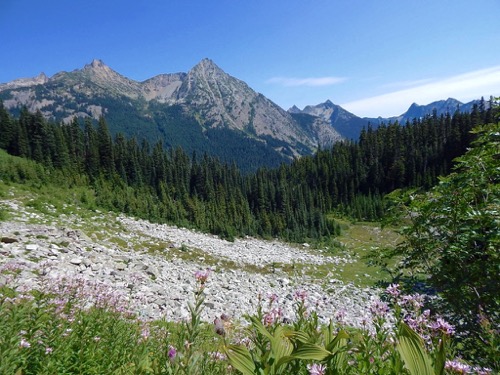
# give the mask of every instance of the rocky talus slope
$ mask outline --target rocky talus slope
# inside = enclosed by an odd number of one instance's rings
[[[260,296],[265,304],[270,294],[277,294],[285,316],[291,317],[295,292],[307,292],[307,302],[318,311],[320,318],[325,321],[341,314],[349,324],[360,325],[369,308],[370,302],[377,297],[377,290],[369,288],[359,288],[336,279],[335,272],[354,260],[348,256],[330,256],[317,250],[311,250],[306,244],[295,247],[276,241],[265,241],[252,238],[239,239],[229,242],[213,236],[171,226],[154,224],[116,214],[90,211],[66,205],[57,209],[49,204],[36,204],[13,198],[0,200],[0,204],[8,212],[6,221],[0,222],[0,268],[10,262],[21,263],[23,270],[17,279],[20,288],[40,287],[49,278],[64,281],[64,277],[102,283],[128,299],[131,309],[145,319],[165,318],[176,321],[188,317],[187,303],[193,300],[193,293],[196,287],[194,275],[197,270],[212,269],[204,291],[206,295],[203,319],[209,321],[224,313],[236,319],[247,313],[255,313]],[[6,278],[0,275],[0,284],[6,282]],[[318,277],[320,268],[325,272]]]

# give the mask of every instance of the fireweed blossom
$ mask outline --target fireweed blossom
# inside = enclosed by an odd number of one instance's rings
[[[170,345],[169,348],[168,353],[168,357],[171,363],[172,362],[175,360],[175,359],[177,355],[177,351],[176,348]]]
[[[435,322],[432,322],[429,327],[433,330],[438,332],[442,332],[450,336],[454,334],[455,330],[454,326],[447,322],[442,318],[438,317]]]
[[[294,294],[295,299],[302,302],[305,302],[306,299],[308,294],[307,295],[307,291],[303,290],[296,290]]]
[[[19,346],[23,348],[30,348],[31,346],[31,345],[25,338],[21,338]]]
[[[401,293],[399,284],[390,284],[386,289],[386,293],[395,299],[397,299],[400,295]]]
[[[324,375],[326,371],[326,365],[313,363],[315,364],[309,364],[308,363],[307,368],[309,372],[309,375]]]
[[[269,293],[268,292],[267,297],[269,301],[269,304],[270,306],[275,303],[277,303],[279,298],[277,294],[275,293]]]
[[[274,308],[263,315],[263,324],[267,326],[270,326],[275,323],[279,321],[283,316],[283,312],[281,308]]]
[[[204,285],[206,282],[210,274],[210,269],[205,269],[207,270],[199,270],[195,272],[195,277],[197,281],[198,282],[202,285]]]

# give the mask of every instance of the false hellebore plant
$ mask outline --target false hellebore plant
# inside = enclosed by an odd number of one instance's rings
[[[314,311],[309,311],[304,294],[296,292],[296,322],[289,322],[280,315],[280,309],[275,304],[279,301],[275,295],[271,295],[265,310],[261,302],[256,316],[246,316],[251,323],[248,331],[250,340],[239,344],[226,344],[225,350],[229,363],[244,375],[259,374],[302,374],[317,375],[340,374],[389,374],[434,375],[464,373],[455,370],[462,367],[456,365],[460,361],[446,361],[446,353],[451,351],[450,339],[454,328],[440,317],[431,317],[429,310],[422,311],[423,299],[420,295],[402,296],[397,285],[391,285],[386,290],[387,303],[379,300],[374,301],[371,310],[371,317],[364,320],[362,329],[349,328],[345,324],[343,314],[337,314],[337,321],[322,326]],[[466,373],[489,374],[491,370],[474,367],[462,364],[472,370]]]

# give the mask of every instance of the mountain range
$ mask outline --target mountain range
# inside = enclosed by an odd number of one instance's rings
[[[349,112],[340,106],[333,103],[329,100],[323,103],[316,105],[310,105],[301,110],[295,106],[292,107],[287,111],[295,115],[306,114],[320,118],[330,123],[343,137],[351,139],[357,140],[361,130],[369,124],[376,127],[384,123],[397,122],[404,124],[409,121],[431,115],[435,112],[438,116],[448,114],[453,114],[458,110],[461,112],[471,112],[475,104],[479,106],[480,100],[474,100],[465,104],[453,98],[449,98],[445,100],[436,101],[426,105],[420,105],[413,103],[406,112],[398,116],[385,118],[379,117],[377,118],[359,117]]]
[[[403,121],[424,116],[436,110],[438,114],[454,111],[458,108],[465,111],[470,109],[475,102],[464,104],[454,99],[436,102],[422,107],[414,103],[404,115],[391,118],[361,118],[328,101],[314,106],[308,106],[301,110],[294,106],[286,111],[261,94],[254,91],[244,82],[224,72],[211,59],[203,59],[186,73],[161,74],[141,82],[130,79],[116,72],[100,60],[94,60],[82,68],[67,72],[59,72],[49,78],[43,73],[33,78],[22,78],[0,85],[0,98],[7,109],[16,115],[24,105],[29,111],[39,111],[47,118],[68,124],[74,117],[98,119],[101,115],[105,117],[112,134],[122,133],[129,136],[147,140],[151,143],[161,141],[165,147],[182,147],[186,152],[206,153],[216,156],[227,162],[235,162],[241,169],[249,171],[262,166],[272,167],[299,156],[311,154],[319,147],[327,147],[344,138],[357,139],[361,129],[370,123],[375,126],[388,121]]]

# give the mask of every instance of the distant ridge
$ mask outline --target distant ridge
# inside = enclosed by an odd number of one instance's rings
[[[0,85],[0,97],[5,107],[15,114],[25,105],[31,112],[39,111],[46,117],[66,124],[76,117],[97,119],[104,115],[112,134],[122,133],[129,137],[144,138],[154,143],[160,140],[165,147],[181,147],[189,153],[208,153],[228,162],[235,162],[244,170],[254,170],[262,166],[276,166],[293,158],[313,154],[318,147],[325,148],[344,138],[357,140],[363,127],[397,121],[403,123],[435,113],[439,115],[461,111],[470,111],[479,100],[466,103],[450,98],[425,105],[412,104],[406,112],[399,116],[388,118],[361,118],[328,100],[316,105],[308,105],[302,110],[295,106],[286,111],[261,94],[257,93],[244,82],[226,73],[210,59],[205,58],[187,72],[161,74],[139,82],[123,76],[98,59],[70,72],[59,72],[48,78],[44,73],[32,78],[21,78]]]
[[[35,78],[18,80],[0,85],[0,97],[6,108],[16,114],[23,105],[32,111],[40,111],[45,117],[68,123],[75,117],[96,119],[104,115],[113,134],[120,132],[130,136],[143,137],[153,142],[161,139],[166,147],[182,146],[188,152],[209,152],[229,162],[235,161],[244,169],[254,169],[262,165],[274,166],[298,156],[311,154],[319,147],[329,146],[343,137],[328,122],[318,119],[312,124],[304,124],[261,94],[254,91],[244,82],[227,74],[210,59],[203,59],[186,73],[161,74],[141,82],[132,80],[116,72],[98,58],[83,67],[69,72],[60,72],[49,78],[44,75]]]
[[[419,119],[431,115],[435,112],[438,116],[455,113],[456,111],[465,112],[471,112],[474,106],[480,104],[482,100],[474,100],[465,104],[453,98],[449,98],[445,100],[436,101],[426,105],[411,104],[408,110],[399,116],[386,118],[380,117],[377,118],[359,117],[334,104],[329,100],[323,103],[316,105],[308,105],[302,110],[293,105],[288,111],[293,115],[302,114],[307,114],[319,117],[327,121],[344,137],[356,140],[359,136],[361,129],[369,124],[375,127],[383,123],[395,122],[396,121],[403,124],[414,119]],[[489,108],[489,103],[485,100],[485,108]]]

